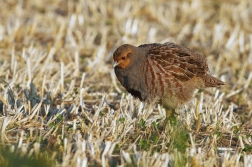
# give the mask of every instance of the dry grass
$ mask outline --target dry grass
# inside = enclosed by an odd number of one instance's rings
[[[251,124],[252,100],[252,28],[252,0],[232,0],[228,1],[194,0],[167,1],[163,0],[119,1],[114,0],[108,1],[90,0],[68,1],[60,0],[48,1],[29,0],[23,1],[8,0],[0,2],[0,119],[1,142],[0,157],[0,166],[40,166],[180,166],[248,166],[252,164],[252,128]],[[160,126],[165,117],[165,111],[159,106],[150,109],[126,93],[117,80],[112,69],[112,52],[123,43],[129,43],[135,45],[154,42],[164,43],[170,41],[195,49],[206,55],[209,63],[210,72],[227,83],[224,87],[201,90],[197,92],[194,100],[178,109],[178,116],[171,119],[167,126]]]

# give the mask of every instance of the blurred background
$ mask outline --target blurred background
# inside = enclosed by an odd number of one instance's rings
[[[27,0],[13,1],[1,1],[0,30],[0,34],[1,60],[10,60],[11,51],[15,51],[15,56],[20,64],[16,67],[22,68],[23,52],[30,56],[33,72],[32,76],[34,81],[42,79],[39,72],[40,68],[34,68],[35,63],[41,66],[51,50],[52,61],[57,62],[62,62],[66,65],[73,61],[76,52],[79,57],[79,63],[80,67],[79,72],[88,72],[92,73],[92,77],[101,79],[99,75],[106,75],[111,67],[112,60],[111,57],[114,50],[122,44],[127,43],[135,45],[157,42],[157,43],[174,42],[196,50],[206,55],[209,61],[210,71],[220,77],[225,74],[225,80],[229,83],[226,85],[233,87],[235,81],[243,82],[243,77],[248,78],[250,67],[247,66],[251,61],[251,9],[251,4],[249,0],[236,1],[238,0],[224,1],[207,0],[205,1],[198,0],[186,1],[166,1],[158,0],[154,2],[146,0],[142,1],[130,1],[124,2],[111,0],[101,2],[97,0],[91,1],[66,1],[62,0],[46,1],[31,1]],[[55,71],[48,63],[43,69],[49,75],[53,75]],[[69,76],[74,73],[70,72],[64,76]],[[25,76],[21,79],[27,79]]]

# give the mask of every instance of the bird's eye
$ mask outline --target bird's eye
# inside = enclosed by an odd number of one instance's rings
[[[125,55],[123,58],[122,56],[122,60],[125,60],[126,59]]]

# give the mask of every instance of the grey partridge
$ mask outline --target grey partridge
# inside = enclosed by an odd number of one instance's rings
[[[209,71],[206,58],[203,55],[185,47],[172,43],[166,43],[162,44],[154,43],[152,44],[144,44],[137,47],[127,44],[125,44],[116,49],[113,55],[115,74],[120,82],[130,94],[144,102],[150,103],[152,104],[156,102],[160,103],[165,109],[173,109],[192,99],[195,90],[210,87],[215,87],[220,85],[224,85],[224,82],[206,73]]]

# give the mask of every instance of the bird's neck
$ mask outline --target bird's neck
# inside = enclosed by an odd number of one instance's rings
[[[141,85],[141,79],[143,75],[143,62],[141,61],[137,63],[124,69],[122,69],[117,67],[115,68],[115,72],[117,76],[117,77],[120,82],[127,90],[131,89],[135,89],[134,90],[140,89]]]

